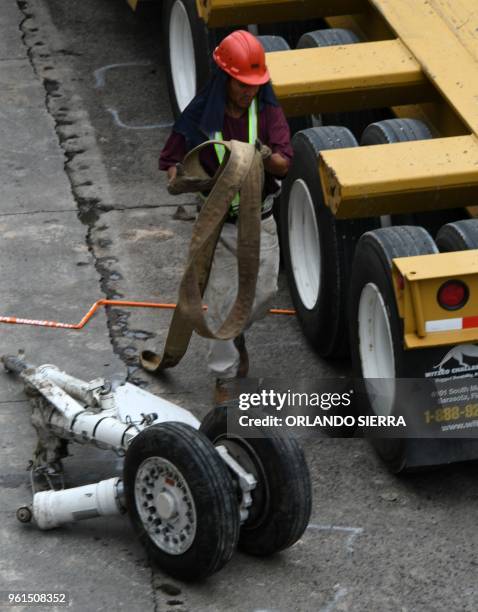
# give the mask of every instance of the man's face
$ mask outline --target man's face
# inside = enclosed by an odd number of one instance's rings
[[[245,84],[233,78],[229,78],[227,86],[227,94],[230,101],[237,106],[243,109],[247,109],[251,104],[259,89],[259,86],[254,86]]]

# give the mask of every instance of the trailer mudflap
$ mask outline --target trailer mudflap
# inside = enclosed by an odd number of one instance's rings
[[[393,283],[399,316],[403,319],[405,349],[413,349],[464,343],[478,342],[478,250],[465,251],[399,258],[393,260],[392,269]],[[446,283],[455,282],[463,287],[464,297],[461,303],[446,308],[439,303],[439,293]]]

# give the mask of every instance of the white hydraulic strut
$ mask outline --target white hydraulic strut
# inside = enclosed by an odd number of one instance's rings
[[[22,522],[28,522],[32,519],[40,529],[45,530],[52,529],[63,524],[101,516],[122,514],[125,510],[122,500],[122,481],[118,478],[111,478],[92,484],[56,491],[43,491],[34,494],[32,507],[24,506],[17,510],[17,518]]]
[[[72,440],[81,443],[89,443],[124,455],[134,437],[151,425],[168,422],[181,422],[199,430],[200,422],[189,411],[129,383],[121,384],[113,390],[110,384],[101,377],[88,382],[69,375],[53,365],[47,364],[36,367],[30,366],[19,358],[7,356],[2,358],[5,368],[17,374],[22,378],[29,393],[35,397],[32,421],[39,435],[39,443],[43,450],[42,460],[33,463],[33,472],[43,474],[52,490],[58,460],[66,455],[60,441]],[[33,520],[38,527],[46,530],[68,523],[99,516],[120,514],[125,511],[122,482],[119,478],[111,478],[94,484],[66,489],[34,492],[32,504],[20,507],[17,511],[18,520],[25,523]],[[215,448],[231,472],[236,476],[241,495],[239,507],[241,522],[247,520],[252,502],[251,493],[257,483],[253,475],[249,473],[230,455],[225,447],[221,445]]]
[[[27,366],[15,358],[4,358],[6,368],[18,372],[28,387],[35,389],[47,401],[49,406],[53,408],[48,415],[45,424],[58,436],[67,439],[72,438],[82,443],[89,442],[117,451],[125,451],[133,437],[149,425],[170,421],[183,422],[199,430],[200,422],[189,411],[126,382],[112,391],[110,385],[100,378],[89,382],[70,376],[53,365],[48,364],[33,368]]]

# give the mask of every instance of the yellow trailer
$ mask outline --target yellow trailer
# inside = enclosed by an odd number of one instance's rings
[[[305,127],[293,136],[295,159],[283,187],[280,205],[280,226],[283,255],[291,292],[305,335],[324,358],[351,354],[355,375],[360,380],[413,378],[454,381],[478,377],[478,219],[473,218],[478,206],[478,15],[474,0],[199,0],[162,0],[164,37],[169,60],[170,94],[175,113],[183,109],[209,71],[209,55],[215,43],[230,29],[245,27],[258,34],[278,32],[287,38],[262,37],[274,89],[286,113]],[[424,443],[390,440],[375,442],[380,454],[395,472],[419,465],[478,457],[477,443],[442,440]],[[378,404],[365,392],[364,408],[368,413],[388,415],[397,408],[391,401]],[[456,418],[458,424],[469,423],[473,410]]]

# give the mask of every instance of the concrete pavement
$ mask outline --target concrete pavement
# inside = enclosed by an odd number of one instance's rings
[[[100,278],[87,243],[87,227],[80,220],[71,184],[64,170],[66,156],[60,146],[54,123],[46,105],[46,93],[24,41],[30,30],[16,2],[3,2],[0,20],[0,160],[2,184],[0,199],[0,285],[1,289],[0,308],[2,314],[76,322],[81,317],[83,306],[98,299]],[[112,607],[130,610],[137,606],[151,608],[150,570],[142,550],[136,543],[124,518],[112,519],[106,531],[102,522],[95,521],[84,529],[45,533],[20,525],[14,518],[15,507],[32,499],[26,468],[36,441],[29,422],[30,407],[18,383],[2,373],[0,377],[0,518],[0,590],[45,591],[68,591],[75,610],[108,610]],[[52,362],[85,378],[116,374],[125,376],[127,369],[112,349],[105,315],[102,311],[82,334],[69,331],[3,325],[0,330],[0,353],[9,354],[24,348],[28,360],[35,364]],[[115,457],[77,446],[68,460],[69,484],[82,484],[117,472],[119,465]],[[94,562],[79,566],[78,560],[94,558]]]

